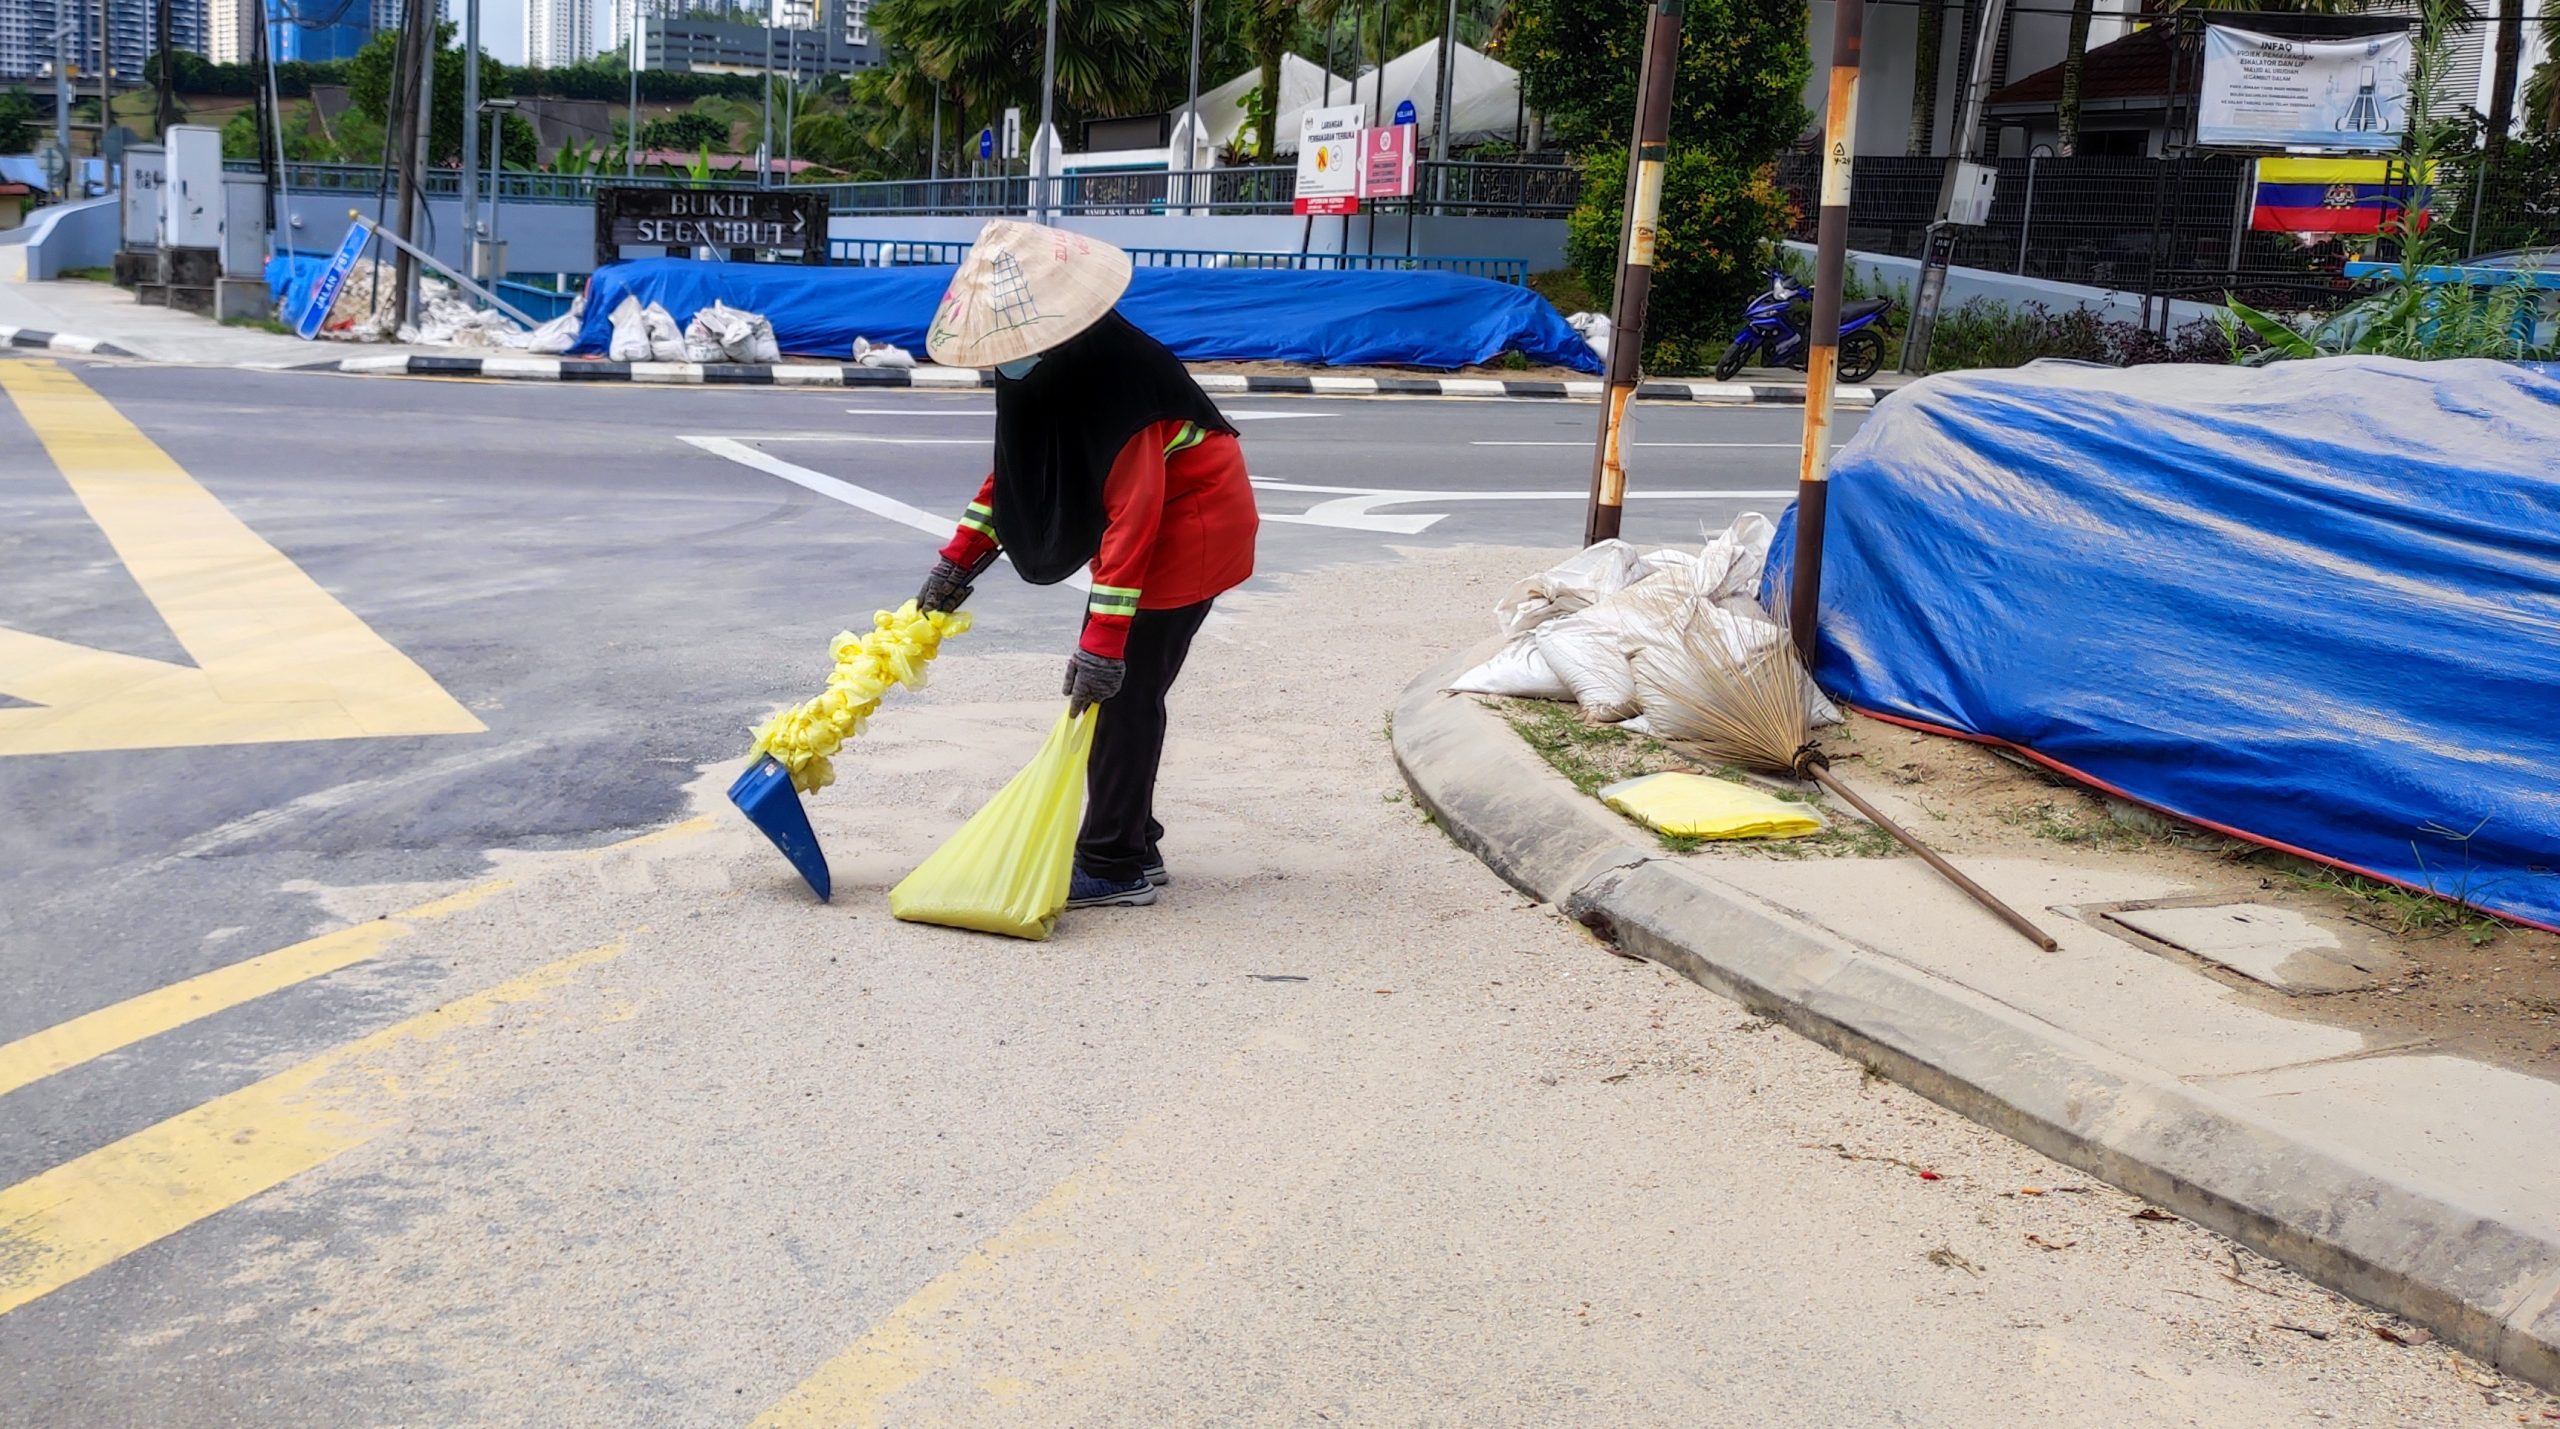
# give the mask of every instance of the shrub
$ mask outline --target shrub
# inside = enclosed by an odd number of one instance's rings
[[[1666,164],[1653,279],[1646,318],[1646,366],[1656,371],[1710,367],[1738,325],[1742,308],[1763,284],[1773,236],[1784,227],[1788,204],[1766,167],[1746,169],[1705,151],[1674,148]],[[1593,295],[1606,299],[1615,292],[1624,207],[1627,157],[1623,148],[1600,148],[1585,155],[1582,200],[1568,221],[1567,260]]]

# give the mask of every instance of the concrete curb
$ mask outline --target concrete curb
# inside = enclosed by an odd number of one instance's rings
[[[744,385],[797,387],[901,387],[932,390],[967,390],[990,386],[993,378],[975,370],[928,366],[906,369],[861,367],[849,364],[759,364],[629,363],[541,357],[374,356],[311,364],[295,370],[333,371],[348,374],[572,382],[619,382],[676,385]],[[1211,394],[1282,394],[1355,397],[1477,398],[1519,400],[1598,400],[1604,387],[1599,381],[1505,380],[1482,378],[1388,378],[1325,376],[1250,376],[1228,373],[1199,373],[1196,380]],[[1802,405],[1806,397],[1801,386],[1656,380],[1639,386],[1638,400],[1741,405]],[[1843,407],[1872,407],[1881,394],[1870,386],[1842,386],[1835,399]]]
[[[1653,846],[1543,765],[1495,714],[1440,689],[1491,646],[1447,660],[1410,685],[1395,708],[1391,743],[1408,785],[1449,834],[1517,888],[1561,907],[1627,952],[1654,960],[2039,1151],[2235,1239],[2332,1288],[2423,1325],[2462,1351],[2547,1389],[2560,1389],[2560,1242],[2421,1181],[2382,1172],[2223,1098],[1948,981],[1828,934],[1713,882]]]
[[[134,357],[132,353],[113,344],[95,339],[55,333],[29,328],[0,326],[0,345],[92,355],[120,357]]]

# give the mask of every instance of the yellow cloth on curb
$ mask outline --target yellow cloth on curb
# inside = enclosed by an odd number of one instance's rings
[[[1039,940],[1049,937],[1068,897],[1075,843],[1083,811],[1085,773],[1099,707],[1088,707],[1081,716],[1062,713],[1036,757],[922,864],[890,891],[890,908],[895,918]]]
[[[1610,807],[1658,832],[1675,836],[1711,839],[1794,838],[1821,832],[1826,824],[1809,806],[1782,800],[1766,792],[1726,780],[1693,773],[1665,772],[1625,780],[1599,790],[1601,799]]]
[[[827,787],[834,779],[831,757],[846,738],[858,735],[888,689],[896,685],[924,688],[927,668],[945,637],[970,629],[970,616],[959,612],[920,613],[912,599],[895,611],[877,611],[873,630],[860,634],[842,630],[829,645],[833,667],[824,693],[800,705],[780,710],[755,730],[750,760],[770,754],[789,771],[796,791],[805,794]]]

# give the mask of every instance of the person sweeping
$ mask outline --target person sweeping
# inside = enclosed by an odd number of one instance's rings
[[[1053,584],[1091,566],[1091,596],[1063,689],[1075,711],[1100,705],[1087,775],[1087,795],[1067,907],[1144,906],[1169,882],[1152,802],[1166,729],[1166,697],[1215,598],[1251,576],[1258,516],[1235,431],[1171,352],[1114,310],[1132,275],[1128,253],[1089,236],[1008,220],[988,222],[947,289],[929,328],[926,347],[936,363],[996,370],[993,467],[916,598],[922,611],[956,610],[1001,549],[1033,584]]]

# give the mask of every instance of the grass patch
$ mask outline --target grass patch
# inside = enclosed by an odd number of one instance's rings
[[[2047,842],[2112,851],[2130,851],[2154,846],[2168,835],[2112,816],[2105,807],[2078,797],[2070,800],[2045,800],[2003,812],[2001,820]]]
[[[1660,742],[1613,727],[1587,724],[1573,705],[1545,701],[1503,700],[1496,706],[1505,719],[1544,760],[1583,794],[1596,797],[1602,787],[1643,774],[1694,767]]]
[[[2510,927],[2504,920],[2457,897],[2421,892],[2282,855],[2281,872],[2297,886],[2309,891],[2332,894],[2352,903],[2396,935],[2407,937],[2431,937],[2458,933],[2473,947],[2481,947],[2499,938]]]
[[[1744,771],[1731,765],[1707,770],[1660,741],[1611,726],[1586,724],[1572,705],[1543,701],[1499,700],[1493,706],[1541,758],[1585,795],[1597,797],[1602,787],[1656,771],[1705,772],[1740,783],[1755,783]],[[1798,839],[1710,839],[1654,832],[1664,851],[1683,855],[1713,846],[1744,853],[1787,858],[1830,857],[1876,858],[1897,856],[1902,850],[1898,842],[1876,826],[1844,815],[1830,814],[1823,832]],[[1820,799],[1803,791],[1758,785],[1784,800],[1820,807]]]
[[[109,267],[80,267],[61,270],[57,276],[61,279],[107,284],[112,284],[114,280],[113,268]]]
[[[288,336],[295,334],[295,329],[273,318],[261,317],[234,317],[222,320],[222,325],[233,328],[250,329]]]
[[[1580,275],[1570,268],[1529,274],[1526,285],[1547,299],[1561,313],[1569,315],[1576,312],[1608,312],[1608,306],[1600,301]]]

